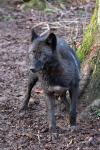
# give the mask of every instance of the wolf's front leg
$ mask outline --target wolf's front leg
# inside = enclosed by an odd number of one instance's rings
[[[20,111],[23,111],[28,109],[28,104],[30,99],[31,93],[33,87],[36,83],[38,80],[38,78],[35,74],[31,73],[30,73],[28,82],[27,91],[25,98],[24,103]]]
[[[54,95],[50,93],[51,94],[47,94],[47,99],[46,100],[48,115],[48,119],[49,129],[53,129],[51,130],[56,131],[56,124],[55,111],[55,99]]]

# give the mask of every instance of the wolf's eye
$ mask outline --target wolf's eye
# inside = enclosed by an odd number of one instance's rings
[[[34,54],[36,51],[34,48],[33,50]]]

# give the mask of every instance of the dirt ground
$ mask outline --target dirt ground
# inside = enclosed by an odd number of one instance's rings
[[[4,6],[0,7],[0,150],[100,150],[100,119],[97,115],[93,115],[88,119],[80,120],[80,112],[85,109],[85,104],[79,106],[77,123],[77,130],[73,132],[70,131],[68,127],[69,123],[67,118],[62,115],[57,117],[57,125],[63,129],[58,131],[58,136],[54,134],[53,135],[48,131],[46,132],[45,130],[47,126],[47,119],[45,103],[45,98],[44,94],[35,93],[33,97],[36,101],[32,104],[30,104],[29,109],[25,115],[23,116],[20,115],[19,112],[23,102],[27,85],[28,72],[27,59],[27,54],[30,41],[30,36],[31,28],[35,21],[36,21],[37,17],[36,13],[34,11],[30,11],[24,12],[17,8],[13,8]],[[75,15],[70,16],[66,18],[73,20],[73,16],[75,19]],[[79,9],[72,10],[76,12]],[[80,30],[80,38],[82,34]],[[37,84],[37,89],[39,86]]]

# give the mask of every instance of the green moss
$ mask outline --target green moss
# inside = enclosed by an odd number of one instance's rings
[[[97,30],[97,19],[98,7],[97,3],[98,5],[98,0],[97,0],[95,9],[92,17],[89,25],[88,26],[86,31],[83,37],[83,41],[80,49],[77,50],[77,54],[81,62],[83,61],[87,54],[91,51],[91,47],[93,44],[95,37],[94,39],[95,35],[95,34]]]
[[[81,63],[84,58],[85,57],[83,51],[80,49],[79,48],[76,52],[79,59],[80,59]]]

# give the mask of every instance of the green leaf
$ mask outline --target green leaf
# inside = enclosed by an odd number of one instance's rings
[[[98,112],[97,115],[98,116],[100,117],[100,112]]]

